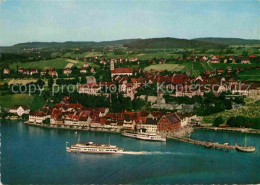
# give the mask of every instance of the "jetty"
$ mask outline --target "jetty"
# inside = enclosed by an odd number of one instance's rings
[[[225,143],[221,144],[217,142],[202,141],[189,138],[183,137],[170,136],[166,138],[178,140],[184,142],[196,145],[204,146],[205,148],[220,149],[232,150],[236,150],[236,145],[230,145],[229,143]]]

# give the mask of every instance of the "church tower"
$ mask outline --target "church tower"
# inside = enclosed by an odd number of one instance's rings
[[[110,69],[111,71],[114,70],[114,61],[112,59],[110,62]]]

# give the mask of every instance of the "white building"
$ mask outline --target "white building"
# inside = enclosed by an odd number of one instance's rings
[[[36,123],[41,123],[46,119],[49,117],[45,112],[38,110],[40,111],[34,111],[30,113],[29,118],[29,122]]]
[[[30,112],[30,107],[27,105],[15,105],[11,108],[10,108],[9,112],[15,114],[19,115],[17,116],[22,116],[24,114],[29,114]]]

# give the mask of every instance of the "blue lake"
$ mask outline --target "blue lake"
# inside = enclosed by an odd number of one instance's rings
[[[91,132],[78,132],[63,130],[47,129],[25,125],[20,121],[8,121],[0,120],[1,124],[1,180],[3,184],[76,184],[133,183],[175,184],[188,183],[260,183],[260,135],[254,134],[247,134],[247,144],[256,146],[257,151],[253,153],[242,153],[235,151],[224,151],[209,149],[173,140],[169,140],[165,143],[161,142],[152,142],[144,141],[123,137],[119,134]],[[81,141],[92,141],[96,143],[107,143],[110,137],[110,143],[121,147],[125,147],[125,151],[132,151],[132,154],[120,154],[114,155],[98,154],[78,154],[65,152],[65,145],[67,140],[70,144],[76,143],[79,133],[81,137]],[[236,142],[239,144],[244,144],[245,134],[233,132],[222,132],[202,130],[196,130],[191,137],[195,139],[216,141],[223,143],[227,141],[232,144]]]

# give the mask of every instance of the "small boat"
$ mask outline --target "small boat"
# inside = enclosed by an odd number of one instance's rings
[[[237,151],[246,152],[253,152],[257,149],[253,146],[247,146],[246,142],[247,144],[247,137],[245,133],[245,142],[244,146],[238,145],[236,145],[236,149]]]
[[[128,137],[139,139],[144,140],[155,141],[159,141],[166,142],[166,138],[162,137],[163,136],[158,135],[155,133],[138,132],[123,132],[122,135]]]
[[[236,148],[236,150],[243,152],[253,152],[257,149],[253,146],[241,146],[237,145]]]

